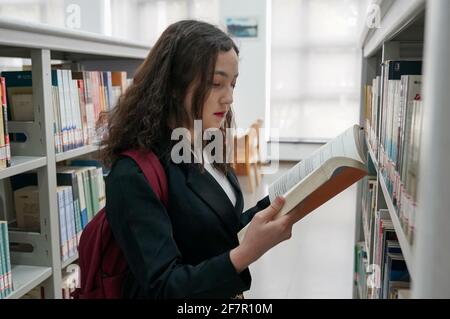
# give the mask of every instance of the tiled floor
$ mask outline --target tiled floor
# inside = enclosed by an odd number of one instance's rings
[[[356,184],[349,188],[316,210],[294,225],[293,234],[291,239],[275,247],[256,262],[250,266],[253,280],[251,289],[245,293],[245,298],[352,298],[353,252],[355,221],[356,193]],[[294,164],[286,163],[281,165],[278,174],[263,176],[261,185],[252,193],[248,192],[246,177],[238,177],[244,192],[246,208],[253,206],[259,198],[267,194],[267,186],[283,172],[290,168]]]

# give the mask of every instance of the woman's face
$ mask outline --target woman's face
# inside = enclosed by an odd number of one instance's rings
[[[233,95],[234,89],[238,75],[238,57],[233,48],[227,52],[220,52],[218,55],[214,72],[214,76],[211,90],[204,104],[202,117],[204,130],[211,128],[220,128],[224,121],[227,113],[230,109],[233,102]]]
[[[226,52],[220,52],[218,55],[215,67],[213,81],[210,92],[206,99],[203,109],[202,118],[203,130],[214,128],[220,128],[225,120],[227,112],[229,111],[233,102],[233,93],[238,75],[238,57],[234,49],[232,49]],[[188,110],[190,109],[190,103],[192,92],[189,90],[186,99]]]

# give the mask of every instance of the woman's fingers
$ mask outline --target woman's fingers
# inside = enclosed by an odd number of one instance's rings
[[[270,205],[270,206],[266,208],[263,212],[260,212],[263,214],[259,214],[255,215],[255,217],[258,215],[267,221],[272,220],[279,212],[283,206],[285,202],[284,198],[280,196],[279,196],[275,198],[275,199]]]

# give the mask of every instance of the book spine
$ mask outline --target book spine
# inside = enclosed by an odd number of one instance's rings
[[[60,229],[60,239],[61,255],[62,261],[66,261],[68,258],[68,237],[66,224],[65,211],[64,193],[62,188],[59,188],[57,192],[58,206]]]
[[[57,74],[58,87],[59,103],[59,115],[61,124],[62,146],[62,151],[64,152],[68,150],[69,148],[69,141],[68,128],[66,112],[66,96],[65,98],[66,93],[64,87],[63,75],[62,70],[57,69],[59,70],[56,70]]]
[[[79,190],[78,181],[76,174],[76,172],[71,173],[72,184],[73,204],[74,208],[76,232],[76,242],[77,246],[78,246],[82,231],[81,217],[82,213],[80,206]]]
[[[88,217],[88,222],[91,221],[94,216],[94,210],[92,202],[92,196],[90,184],[89,179],[89,173],[87,169],[82,171],[82,175],[83,173],[83,179],[85,195],[87,209]]]
[[[76,125],[76,131],[77,143],[78,147],[82,146],[83,144],[83,135],[82,128],[81,113],[80,111],[81,105],[77,80],[71,80],[71,86],[73,95],[74,103],[74,118]]]
[[[3,112],[0,112],[0,169],[6,168],[7,167],[6,158],[6,149],[4,131],[5,120],[3,114]],[[0,87],[0,101],[2,101],[2,97],[4,93],[1,91],[3,91]]]
[[[0,299],[4,299],[7,295],[6,288],[6,281],[7,283],[6,276],[6,266],[5,257],[6,253],[5,250],[5,245],[3,239],[3,231],[4,233],[3,227],[4,221],[0,221]]]
[[[93,204],[93,212],[94,216],[99,212],[100,208],[99,194],[98,185],[97,168],[93,167],[89,169],[89,179],[91,190],[91,196]]]
[[[76,234],[75,229],[74,212],[72,192],[72,186],[68,186],[64,188],[64,197],[65,211],[66,223],[68,239],[68,256],[71,257],[75,254],[76,246],[75,241],[76,243]]]
[[[99,210],[105,207],[106,202],[105,185],[103,177],[103,169],[100,167],[96,169],[97,182],[98,188],[98,196],[99,206]]]
[[[8,227],[7,222],[3,222],[1,226],[2,226],[3,240],[3,244],[5,253],[4,257],[5,263],[4,262],[5,270],[5,274],[4,278],[5,282],[5,288],[6,296],[10,294],[13,290],[12,271],[11,266],[10,253],[9,244]]]
[[[86,100],[84,84],[84,80],[77,80],[77,85],[79,90],[80,104],[80,113],[82,125],[83,144],[88,146],[89,142],[88,133],[88,128],[86,112]]]
[[[3,130],[5,143],[6,161],[6,166],[9,167],[11,166],[11,159],[10,142],[8,124],[8,113],[7,108],[6,91],[5,78],[0,76],[2,95],[2,104],[3,116],[4,120],[3,123],[4,125]]]
[[[88,216],[86,203],[84,187],[83,176],[82,171],[78,170],[76,170],[76,175],[78,187],[79,203],[80,204],[81,228],[84,229],[88,222]]]
[[[67,70],[61,70],[62,78],[62,82],[65,102],[64,105],[65,120],[66,124],[67,136],[67,150],[70,150],[74,148],[74,136],[73,132],[72,111],[71,93],[67,71]]]

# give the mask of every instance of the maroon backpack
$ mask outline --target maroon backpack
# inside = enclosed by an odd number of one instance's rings
[[[115,299],[122,298],[122,290],[123,282],[128,271],[128,266],[125,258],[120,248],[114,238],[106,217],[105,208],[102,208],[97,214],[88,224],[83,231],[80,240],[78,248],[80,273],[80,288],[77,288],[71,295],[76,299]],[[167,207],[168,194],[167,187],[167,182],[164,170],[156,155],[151,152],[140,152],[131,150],[122,153],[122,155],[127,156],[133,159],[141,169],[151,187],[156,195],[163,203]]]

